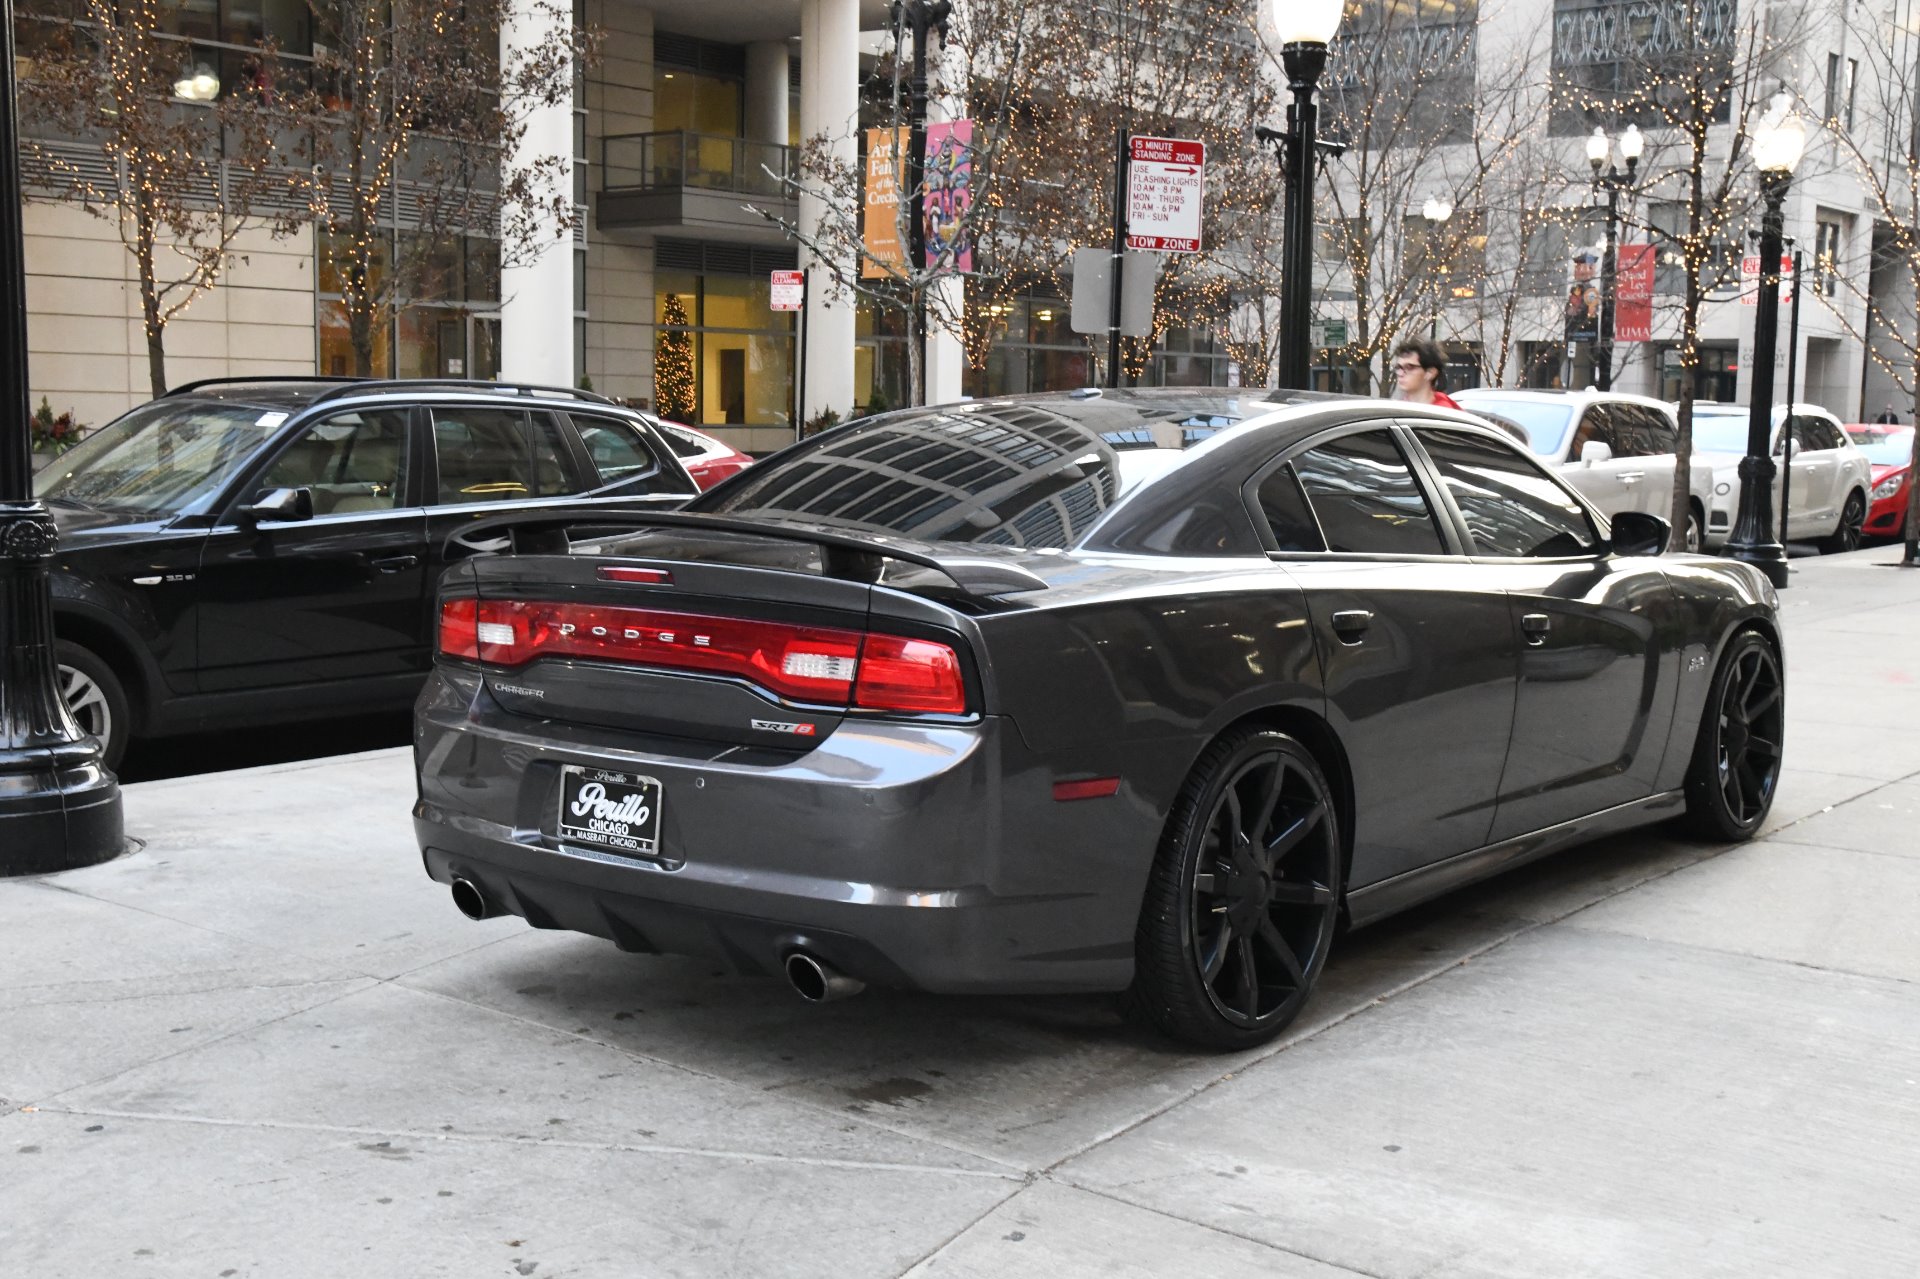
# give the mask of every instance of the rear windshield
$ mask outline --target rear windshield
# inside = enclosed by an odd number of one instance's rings
[[[1241,417],[1222,405],[1128,414],[1108,430],[1037,404],[991,404],[889,415],[835,430],[815,447],[796,449],[761,463],[738,482],[687,508],[717,514],[774,516],[917,539],[1059,549],[1074,545],[1122,493],[1166,469],[1185,449],[1237,424]],[[1100,406],[1101,417],[1114,420],[1118,406]]]
[[[1571,405],[1494,396],[1469,396],[1463,393],[1459,398],[1462,407],[1471,412],[1487,411],[1519,425],[1526,431],[1532,451],[1542,457],[1559,458],[1573,413]]]

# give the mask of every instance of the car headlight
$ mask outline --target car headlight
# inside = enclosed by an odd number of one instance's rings
[[[1731,491],[1731,485],[1727,482],[1721,482],[1716,484],[1713,491],[1716,496],[1727,496]]]
[[[1872,490],[1872,497],[1876,500],[1888,499],[1896,495],[1902,488],[1906,480],[1906,474],[1903,472],[1890,475],[1881,480]]]

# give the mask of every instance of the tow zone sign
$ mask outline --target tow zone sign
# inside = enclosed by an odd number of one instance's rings
[[[1202,250],[1201,234],[1206,147],[1203,142],[1135,135],[1129,141],[1127,248],[1163,252],[1196,253]]]

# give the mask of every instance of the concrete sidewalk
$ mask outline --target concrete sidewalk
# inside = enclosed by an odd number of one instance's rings
[[[18,1276],[834,1276],[956,1275],[1461,1276],[1900,1276],[1920,1274],[1920,576],[1889,569],[1898,548],[1796,562],[1785,604],[1789,678],[1788,771],[1764,839],[1731,850],[1685,843],[1658,829],[1577,850],[1345,939],[1305,1020],[1281,1045],[1236,1059],[1181,1054],[1124,1028],[1101,1000],[932,998],[878,993],[816,1009],[773,982],[720,977],[692,960],[627,956],[597,939],[534,932],[514,918],[470,924],[421,872],[409,822],[410,762],[402,750],[131,787],[126,818],[145,848],[102,867],[0,886],[0,1258]]]

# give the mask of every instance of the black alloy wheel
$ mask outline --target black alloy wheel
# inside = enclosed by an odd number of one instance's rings
[[[1243,1049],[1270,1041],[1298,1016],[1323,968],[1338,920],[1342,858],[1337,814],[1328,785],[1315,757],[1290,735],[1252,728],[1226,737],[1204,753],[1176,801],[1151,875],[1136,936],[1136,977],[1128,1002],[1135,1013],[1172,1038],[1208,1049]]]
[[[1774,798],[1781,770],[1784,732],[1784,687],[1780,663],[1773,647],[1762,635],[1749,630],[1736,636],[1715,672],[1686,783],[1688,821],[1696,833],[1708,839],[1731,842],[1749,839],[1765,820]]]
[[[1839,524],[1834,533],[1821,541],[1820,548],[1823,553],[1841,553],[1856,550],[1862,545],[1864,526],[1867,514],[1867,504],[1865,498],[1857,489],[1849,494],[1844,505]]]

